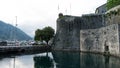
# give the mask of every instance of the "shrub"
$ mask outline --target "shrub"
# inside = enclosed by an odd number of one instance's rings
[[[120,5],[120,0],[107,0],[107,10],[108,10],[118,5]]]

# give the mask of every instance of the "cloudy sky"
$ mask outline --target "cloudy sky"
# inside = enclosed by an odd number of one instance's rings
[[[29,35],[29,36],[33,37],[34,35],[35,30],[39,28],[41,29],[45,27],[46,26],[50,26],[54,28],[55,30],[56,28],[56,20],[58,17],[58,13],[62,12],[64,15],[68,14],[66,15],[82,16],[80,15],[85,14],[94,13],[95,9],[99,6],[105,3],[106,3],[107,0],[0,0],[0,20],[1,20],[5,22],[10,24],[15,25],[15,16],[17,16],[17,18],[18,28],[19,28]],[[59,6],[59,11],[58,9]]]

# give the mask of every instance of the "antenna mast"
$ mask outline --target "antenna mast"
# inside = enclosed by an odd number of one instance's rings
[[[60,8],[58,3],[58,13],[59,15]]]
[[[70,16],[71,14],[71,2],[70,4]]]
[[[15,16],[15,20],[16,18],[15,23],[15,28],[16,26],[15,31],[15,44],[17,42],[16,38],[17,40],[17,16]]]
[[[17,27],[17,16],[15,16],[16,18],[16,22],[15,26]]]

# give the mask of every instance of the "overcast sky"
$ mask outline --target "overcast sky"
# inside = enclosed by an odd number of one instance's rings
[[[0,20],[1,20],[5,22],[10,24],[15,25],[15,16],[17,16],[17,18],[18,28],[19,28],[29,35],[29,36],[33,37],[34,35],[35,30],[39,28],[41,29],[42,28],[46,26],[50,26],[54,28],[55,30],[56,28],[56,20],[58,17],[58,13],[62,12],[64,15],[68,14],[66,15],[82,16],[80,15],[85,14],[94,13],[96,8],[101,5],[105,3],[106,3],[107,0],[0,0]]]

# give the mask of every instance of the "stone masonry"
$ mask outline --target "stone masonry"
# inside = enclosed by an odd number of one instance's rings
[[[52,45],[53,50],[64,50],[77,51],[92,52],[101,53],[105,53],[113,55],[115,55],[119,56],[120,52],[120,27],[119,23],[120,21],[120,17],[119,12],[116,16],[116,14],[109,14],[114,12],[112,11],[116,11],[116,7],[115,10],[110,11],[105,14],[92,14],[84,15],[80,17],[72,16],[64,16],[57,19],[57,29],[55,37],[54,36],[53,47]],[[120,9],[119,5],[117,8],[119,7]]]
[[[63,16],[62,18],[58,18],[57,21],[57,31],[54,39],[53,50],[75,50],[79,51],[80,49],[80,30],[90,29],[94,29],[102,27],[106,24],[105,23],[103,19],[104,19],[104,15],[94,14],[91,14],[87,15],[83,15],[82,17],[70,16]]]
[[[120,27],[118,24],[114,24],[109,26],[96,29],[81,30],[80,31],[80,49],[81,51],[90,52],[97,52],[101,53],[108,52],[113,55],[118,55],[119,53],[119,30],[118,32],[119,28],[117,27]]]

